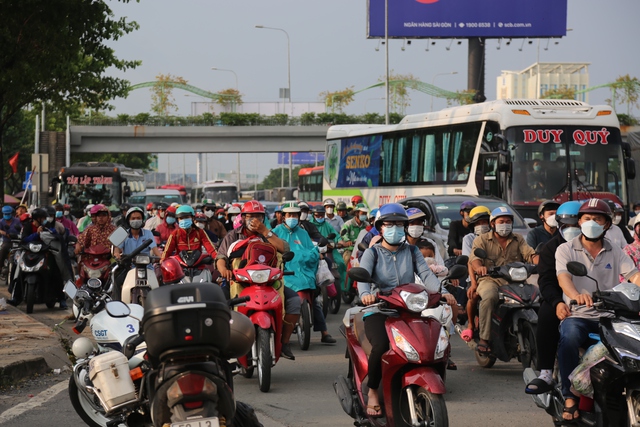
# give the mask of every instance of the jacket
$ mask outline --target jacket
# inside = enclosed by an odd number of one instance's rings
[[[285,281],[285,285],[296,292],[304,290],[316,288],[316,272],[318,267],[319,257],[319,253],[310,238],[307,232],[298,226],[291,229],[284,224],[280,224],[271,231],[284,241],[288,243],[290,249],[295,255],[293,259],[286,264],[285,271],[293,271],[296,275],[284,276]]]
[[[190,251],[197,250],[204,246],[207,251],[212,258],[216,257],[217,253],[211,241],[205,231],[193,226],[187,229],[176,228],[170,235],[168,239],[163,253],[161,258],[161,262],[165,260],[168,256],[172,256],[174,252],[180,252],[184,250]]]

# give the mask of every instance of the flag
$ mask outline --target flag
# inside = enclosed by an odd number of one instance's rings
[[[18,157],[19,153],[16,153],[15,155],[10,158],[8,162],[12,169],[14,174],[17,173],[18,163]]]

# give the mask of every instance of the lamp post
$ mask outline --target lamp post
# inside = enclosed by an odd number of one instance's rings
[[[261,25],[256,25],[255,28],[262,29],[269,29],[278,31],[282,31],[286,35],[287,39],[287,58],[288,80],[288,102],[291,103],[291,99],[290,76],[290,39],[288,34],[285,30],[280,28],[268,27]]]
[[[236,85],[235,89],[239,96],[238,83],[238,78],[236,72],[230,69],[226,69],[214,67],[211,67],[211,70],[216,71],[225,71],[233,73],[235,80]],[[240,153],[237,153],[237,182],[238,190],[241,191],[240,167]],[[232,112],[236,112],[236,99],[234,98],[232,106]]]
[[[385,99],[386,97],[385,106],[385,124],[388,125],[390,124],[390,109],[389,98],[390,94],[389,79],[389,50],[388,27],[388,0],[385,0]]]
[[[432,86],[435,86],[435,83],[436,77],[443,75],[454,75],[459,73],[456,71],[451,71],[453,72],[442,73],[438,73],[435,75],[434,76],[432,80]],[[430,110],[432,113],[433,109],[433,93],[431,96],[431,103]]]

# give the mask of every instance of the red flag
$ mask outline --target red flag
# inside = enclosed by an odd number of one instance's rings
[[[8,162],[12,169],[14,174],[17,173],[18,161],[18,157],[19,153],[16,153],[15,155],[10,158]]]

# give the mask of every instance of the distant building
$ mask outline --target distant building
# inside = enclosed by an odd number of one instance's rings
[[[573,88],[576,92],[589,88],[589,80],[588,67],[591,63],[536,63],[521,71],[502,71],[502,75],[497,78],[496,93],[496,99],[538,99],[548,91],[564,87]],[[576,100],[588,103],[588,92],[577,94]]]

